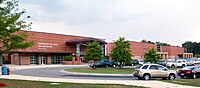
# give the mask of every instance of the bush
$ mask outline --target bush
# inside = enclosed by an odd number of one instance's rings
[[[64,57],[65,61],[72,61],[73,56],[69,55],[71,56],[66,56]]]

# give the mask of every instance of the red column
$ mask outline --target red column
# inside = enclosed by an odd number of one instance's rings
[[[47,55],[47,64],[51,64],[51,55]]]
[[[76,64],[75,57],[72,57],[72,65],[75,65]]]
[[[80,65],[81,64],[80,60],[80,56],[76,56],[77,61],[77,65]]]
[[[19,54],[18,53],[14,53],[13,56],[14,61],[15,65],[19,65]]]

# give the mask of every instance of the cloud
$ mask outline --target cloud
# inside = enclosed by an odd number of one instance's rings
[[[27,9],[27,10],[31,15],[34,22],[34,26],[32,30],[49,31],[59,33],[67,32],[71,34],[75,34],[80,35],[96,37],[102,37],[107,39],[107,41],[111,41],[118,38],[120,36],[125,36],[127,39],[140,41],[140,40],[144,39],[156,41],[162,41],[177,45],[181,45],[184,42],[188,40],[193,40],[193,38],[196,38],[196,41],[200,41],[200,40],[195,37],[199,37],[194,33],[200,32],[198,28],[199,28],[200,18],[200,9],[199,0],[56,0],[58,1],[52,0],[20,0],[21,6]]]

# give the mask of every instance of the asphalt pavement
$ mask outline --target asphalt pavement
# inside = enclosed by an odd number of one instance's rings
[[[93,75],[81,74],[67,73],[62,71],[65,69],[78,68],[76,67],[70,66],[72,67],[62,67],[46,68],[39,68],[29,69],[15,70],[11,71],[11,74],[21,75],[28,76],[44,77],[53,78],[68,78],[83,79],[93,79],[93,80],[97,79],[100,80],[98,79],[107,80],[133,80],[138,79],[132,76],[133,75],[129,76],[120,76],[116,75],[118,76],[112,75]],[[87,66],[80,66],[82,67],[77,67],[80,68],[90,68]]]
[[[70,73],[63,72],[64,69],[77,68],[88,68],[88,66],[84,65],[79,65],[75,66],[73,65],[69,66],[63,65],[36,65],[30,66],[32,65],[27,65],[19,66],[15,65],[13,66],[8,66],[11,70],[11,74],[9,75],[0,75],[0,78],[11,79],[24,80],[41,81],[58,82],[62,82],[81,83],[92,83],[97,84],[95,83],[102,84],[121,84],[130,85],[143,86],[153,88],[193,88],[193,87],[189,86],[185,86],[181,85],[157,81],[159,79],[153,79],[148,81],[142,80],[138,80],[134,77],[130,75],[126,76],[112,75],[90,75],[84,74],[86,75]],[[197,88],[195,86],[194,88]]]

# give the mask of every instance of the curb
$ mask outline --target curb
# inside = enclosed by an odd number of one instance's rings
[[[105,74],[91,73],[82,73],[74,72],[70,72],[63,70],[62,70],[59,72],[71,74],[85,75],[98,76],[133,76],[133,74]]]

